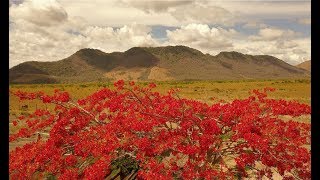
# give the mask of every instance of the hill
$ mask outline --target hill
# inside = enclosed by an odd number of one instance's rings
[[[35,61],[25,62],[13,67],[9,71],[9,77],[10,83],[58,83],[79,82],[102,81],[122,79],[127,80],[143,81],[152,80],[162,81],[167,80],[225,80],[248,79],[268,79],[291,78],[299,78],[311,75],[308,71],[295,67],[281,60],[271,56],[265,55],[249,55],[236,52],[222,52],[215,56],[203,53],[195,49],[184,46],[167,46],[163,47],[134,47],[124,52],[120,52],[106,53],[96,49],[81,49],[69,57],[58,61],[50,62],[39,62]]]
[[[307,60],[309,61],[306,61],[297,65],[296,66],[296,67],[307,70],[307,71],[311,72],[311,60]]]

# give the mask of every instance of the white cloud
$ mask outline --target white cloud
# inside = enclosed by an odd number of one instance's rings
[[[140,9],[146,12],[147,13],[162,12],[166,12],[171,8],[185,5],[190,4],[192,4],[195,0],[182,1],[180,0],[168,0],[154,1],[150,1],[132,0],[121,0],[118,2],[122,5],[124,5],[130,7],[134,7],[138,9]]]
[[[266,2],[267,6],[262,6],[262,2],[254,2],[246,5],[233,2],[211,1],[191,1],[150,1],[145,5],[136,0],[124,6],[113,0],[107,1],[103,0],[91,1],[79,0],[75,1],[69,0],[31,0],[25,1],[18,0],[10,5],[10,26],[9,41],[10,67],[25,61],[35,60],[40,61],[53,61],[65,58],[82,48],[97,48],[107,52],[124,51],[134,46],[186,45],[214,55],[222,51],[237,51],[250,54],[264,54],[273,55],[290,63],[295,64],[310,58],[311,46],[310,38],[301,37],[299,33],[292,30],[269,27],[260,20],[250,19],[256,12],[257,17],[262,16],[266,18],[271,17],[272,12],[280,17],[293,15],[295,10],[300,14],[307,14],[309,10],[305,9],[308,5],[296,3],[283,3],[278,4],[281,8]],[[153,38],[150,25],[172,25],[179,28],[172,30],[167,30],[167,38],[161,42]],[[250,37],[232,28],[225,28],[235,22],[246,22],[243,28],[254,28],[259,30],[257,34],[252,34]],[[284,8],[286,4],[291,8]],[[210,27],[213,23],[216,27]],[[216,24],[224,24],[222,26]]]
[[[130,24],[133,22],[146,25],[169,25],[167,26],[179,25],[178,21],[168,13],[148,13],[145,11],[134,7],[127,4],[121,3],[117,0],[95,0],[93,4],[92,1],[80,1],[64,0],[60,0],[61,3],[66,10],[70,16],[80,16],[92,25],[102,26],[106,26],[119,27]],[[87,11],[89,13],[83,13]]]
[[[62,25],[59,27],[43,29],[38,27],[30,28],[26,32],[23,28],[17,27],[10,31],[9,39],[10,59],[10,67],[22,62],[35,60],[38,61],[53,61],[65,58],[82,48],[94,48],[99,49],[105,52],[123,51],[135,46],[155,46],[159,43],[151,37],[150,29],[143,25],[136,24],[132,24],[127,26],[127,25],[117,29],[110,27],[105,27],[89,26],[89,25],[81,30],[73,29],[73,31],[67,29],[68,25]]]
[[[18,6],[12,5],[13,9],[11,19],[10,19],[13,23],[11,26],[9,36],[9,67],[11,67],[25,61],[53,61],[65,58],[82,48],[95,48],[100,49],[106,52],[123,51],[135,46],[154,46],[159,44],[151,35],[151,28],[147,26],[135,23],[117,28],[97,26],[92,26],[80,17],[69,17],[58,24],[55,18],[48,18],[53,13],[46,8],[44,12],[42,7],[47,7],[53,3],[53,1],[47,1],[49,5],[40,3],[36,5],[31,4],[35,2],[28,1]],[[44,18],[35,22],[28,18],[34,9],[36,14],[40,11]],[[44,19],[48,20],[48,24],[44,24]],[[64,13],[64,8],[60,10]],[[53,27],[53,23],[57,23]]]
[[[274,56],[290,64],[295,65],[311,58],[311,42],[310,38],[293,37],[291,40],[284,39],[282,38],[271,40],[249,41],[242,39],[238,39],[234,41],[234,50],[245,53],[255,55],[263,54],[264,55],[269,55]]]
[[[189,24],[173,31],[167,31],[168,41],[163,44],[168,45],[184,45],[192,47],[202,51],[204,53],[208,53],[215,55],[222,51],[237,51],[243,53],[255,55],[271,55],[283,60],[291,64],[298,64],[310,58],[311,50],[311,43],[310,38],[302,38],[299,33],[289,30],[280,29],[272,27],[260,29],[257,35],[251,36],[252,40],[248,40],[248,37],[232,29],[226,29],[219,27],[214,27],[210,28],[207,24]]]
[[[185,45],[207,52],[225,49],[233,46],[232,39],[238,33],[233,29],[228,29],[228,30],[221,28],[217,28],[213,27],[211,28],[205,24],[189,24],[173,31],[167,30],[168,44],[177,44]]]
[[[217,24],[221,24],[230,25],[233,23],[232,20],[234,16],[234,15],[227,10],[221,7],[217,6],[208,6],[207,4],[203,4],[195,3],[196,4],[191,4],[184,6],[180,6],[172,9],[172,10],[168,12],[179,21],[190,23],[196,23]]]
[[[34,0],[30,1],[26,1],[21,4],[17,5],[12,5],[9,12],[10,16],[12,20],[19,19],[23,19],[37,25],[42,26],[47,26],[56,25],[62,22],[67,20],[68,16],[68,14],[58,2],[54,0]]]
[[[85,36],[90,39],[90,43],[87,45],[94,48],[98,48],[106,52],[119,51],[123,51],[135,46],[154,46],[159,45],[157,41],[151,37],[151,28],[139,24],[133,23],[133,24],[124,26],[118,29],[114,29],[110,27],[106,27],[88,26],[84,31],[80,32]]]
[[[250,20],[259,19],[279,19],[290,18],[300,16],[305,16],[310,15],[311,11],[311,2],[309,1],[252,1],[242,1],[209,1],[211,3],[226,9],[234,14],[238,14],[240,18],[239,21],[243,20],[252,19]]]
[[[276,46],[277,48],[282,49],[294,48],[298,46],[298,43],[292,40],[279,40],[278,42],[277,40]]]
[[[233,16],[229,11],[219,6],[209,5],[206,0],[202,1],[190,0],[186,1],[176,0],[149,1],[133,0],[122,0],[120,4],[124,5],[126,7],[133,7],[141,10],[148,14],[170,14],[173,18],[177,20],[180,25],[184,25],[192,23],[206,23],[211,24],[226,23],[230,24]]]
[[[69,16],[79,16],[87,20],[91,25],[106,26],[121,26],[129,24],[132,22],[148,25],[156,25],[177,26],[186,25],[190,23],[223,24],[228,23],[228,25],[238,22],[247,22],[253,20],[294,18],[310,16],[311,9],[311,5],[310,1],[303,1],[299,2],[291,1],[245,1],[222,1],[200,0],[150,0],[146,1],[138,0],[107,0],[97,0],[93,1],[83,0],[59,0],[60,3],[68,13]]]
[[[9,0],[9,7],[11,7],[13,5],[17,5],[23,3],[24,0]]]
[[[285,39],[289,39],[291,38],[299,35],[299,33],[297,33],[291,30],[285,30],[277,28],[273,28],[269,27],[271,28],[266,28],[260,29],[258,35],[255,35],[249,36],[249,39],[255,41],[272,41],[280,38]]]
[[[242,27],[249,29],[253,29],[258,28],[258,29],[262,28],[266,28],[269,26],[264,23],[260,22],[259,22],[252,20],[253,21],[246,22]]]
[[[253,21],[261,19],[276,19],[295,18],[301,16],[306,16],[310,15],[311,9],[311,5],[310,1],[270,1],[261,1],[257,0],[245,1],[228,1],[192,0],[163,0],[159,1],[155,0],[144,1],[140,0],[122,0],[121,3],[114,3],[115,8],[120,8],[116,11],[125,11],[124,9],[130,10],[130,8],[135,8],[145,12],[144,16],[147,22],[145,23],[150,23],[149,18],[151,19],[150,15],[159,17],[157,23],[168,25],[167,21],[173,22],[173,19],[177,20],[176,25],[186,25],[190,23],[223,24],[231,25],[237,22],[244,22]],[[168,14],[173,17],[168,18]],[[152,25],[156,21],[151,21]]]

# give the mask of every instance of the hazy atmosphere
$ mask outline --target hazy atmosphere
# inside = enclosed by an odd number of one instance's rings
[[[10,56],[9,68],[26,61],[56,61],[67,57],[82,48],[95,48],[106,52],[123,51],[136,46],[152,46],[183,45],[198,49],[205,53],[215,55],[222,51],[236,51],[248,54],[262,54],[271,55],[281,59],[290,64],[295,65],[311,59],[311,22],[310,18],[311,1],[306,0],[294,1],[261,1],[257,0],[247,1],[217,1],[195,0],[186,1],[174,0],[151,1],[131,0],[98,0],[94,1],[84,0],[10,0],[9,37]]]

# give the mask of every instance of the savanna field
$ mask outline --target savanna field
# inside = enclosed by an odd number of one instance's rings
[[[126,176],[143,179],[231,179],[243,177],[258,179],[263,178],[308,179],[310,175],[310,126],[311,84],[310,79],[287,79],[281,80],[206,81],[175,81],[157,82],[153,85],[148,82],[123,83],[105,82],[78,84],[10,84],[9,109],[10,139],[10,172],[12,179],[51,177],[55,179],[97,178],[101,179],[113,177],[120,173],[122,178]],[[35,154],[45,148],[47,157],[52,156],[55,162],[45,162]],[[49,118],[58,117],[60,121],[40,124]],[[18,91],[33,93],[37,95],[18,94]],[[23,145],[32,141],[36,142],[27,147]],[[27,152],[33,157],[25,158]],[[57,136],[52,137],[52,128]],[[16,157],[24,157],[24,160],[17,160]],[[32,130],[20,131],[27,127]],[[18,147],[25,147],[19,150],[13,150]],[[37,113],[36,109],[44,109]],[[291,158],[291,163],[285,160]],[[61,143],[58,139],[65,139]],[[48,95],[46,100],[43,94]],[[62,93],[68,91],[68,95]],[[283,109],[287,105],[288,110]]]

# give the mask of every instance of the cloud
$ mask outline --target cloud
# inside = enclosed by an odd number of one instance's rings
[[[198,49],[205,53],[215,55],[222,51],[237,51],[243,53],[255,55],[272,55],[289,63],[294,65],[311,58],[311,42],[310,38],[301,37],[300,34],[291,30],[275,28],[276,27],[260,28],[257,34],[250,36],[248,41],[248,36],[231,28],[214,27],[210,28],[207,24],[190,24],[171,31],[167,30],[168,41],[163,44],[166,45],[184,45]]]
[[[258,35],[255,35],[249,36],[249,39],[255,41],[272,41],[280,38],[285,39],[289,39],[295,36],[299,35],[299,33],[297,33],[291,30],[286,30],[275,28],[262,28],[264,29],[260,29]]]
[[[237,14],[241,17],[240,22],[242,18],[254,20],[255,19],[269,19],[273,18],[278,19],[290,18],[302,16],[306,16],[310,15],[311,9],[311,1],[254,1],[246,1],[244,4],[244,1],[211,1],[210,2],[226,9],[232,13]]]
[[[233,29],[229,29],[217,28],[213,27],[211,28],[205,24],[189,24],[178,29],[171,31],[167,30],[167,34],[168,40],[167,44],[180,45],[184,45],[192,47],[201,50],[205,52],[217,51],[233,47],[232,38],[238,33]]]
[[[284,37],[280,37],[272,40],[268,39],[264,39],[266,40],[261,39],[258,41],[249,41],[245,39],[238,39],[234,40],[234,50],[244,53],[256,55],[260,55],[261,54],[274,56],[290,64],[295,65],[300,63],[311,58],[311,38],[303,38],[299,36],[294,36],[289,39]]]
[[[221,7],[217,6],[210,6],[203,4],[195,3],[197,4],[191,4],[184,6],[180,6],[172,9],[172,10],[168,12],[179,21],[181,21],[191,23],[196,23],[217,24],[223,24],[227,25],[232,24],[231,18],[232,20],[233,16],[234,15],[227,10]]]
[[[191,4],[195,1],[193,0],[168,0],[154,1],[150,1],[132,0],[122,0],[118,2],[120,3],[120,4],[129,6],[134,7],[141,10],[145,11],[147,13],[151,13],[166,12],[171,8],[184,5]]]
[[[262,7],[259,3],[238,6],[240,13],[235,9],[235,1],[229,7],[227,3],[221,3],[210,1],[146,1],[147,5],[140,4],[136,1],[132,1],[128,4],[119,5],[116,1],[108,1],[98,0],[94,2],[82,0],[73,1],[69,0],[35,0],[29,1],[11,0],[9,26],[9,63],[11,67],[25,61],[53,61],[62,59],[69,56],[81,48],[96,48],[106,52],[124,51],[134,46],[186,45],[214,55],[222,51],[237,51],[250,54],[262,54],[273,55],[290,63],[295,64],[310,58],[311,50],[311,44],[310,37],[304,37],[292,29],[275,27],[264,24],[263,19],[252,19],[243,17],[254,15],[249,13],[245,14],[247,10],[254,9],[258,15],[266,15],[267,11],[262,8],[271,9],[275,6]],[[161,40],[154,37],[155,31],[151,25],[155,24],[167,28],[165,37]],[[238,21],[242,23],[243,29],[248,28],[246,32],[230,25]],[[291,5],[302,12],[304,6]],[[282,8],[275,8],[277,13]],[[233,15],[239,13],[239,18]],[[171,30],[166,26],[173,26]],[[268,13],[265,18],[269,17]],[[264,13],[259,13],[260,10]]]
[[[53,61],[61,59],[66,57],[70,55],[74,50],[74,52],[82,48],[87,46],[88,41],[85,37],[68,33],[67,31],[68,27],[63,24],[49,27],[39,26],[23,19],[20,19],[15,21],[14,27],[10,30],[9,37],[9,66],[11,67],[20,63],[27,61]]]
[[[266,28],[269,26],[264,23],[255,21],[249,21],[242,25],[243,28],[251,29],[255,29]]]
[[[296,21],[300,24],[307,25],[311,25],[311,18],[310,17],[308,18],[301,18]]]
[[[120,4],[128,8],[133,7],[143,11],[148,14],[168,14],[170,15],[179,22],[185,24],[196,23],[219,24],[226,23],[230,24],[234,15],[224,8],[218,6],[210,5],[207,0],[202,1],[192,0],[172,0],[152,1],[130,0],[122,0]]]
[[[84,36],[90,39],[90,43],[87,45],[94,48],[98,48],[107,52],[118,51],[123,51],[135,46],[154,46],[158,45],[158,42],[152,38],[151,33],[151,28],[140,24],[132,23],[134,24],[122,26],[121,28],[115,29],[111,27],[107,27],[89,26],[85,30],[81,32]]]
[[[88,21],[91,25],[102,26],[122,27],[122,26],[130,24],[133,22],[140,24],[149,25],[160,25],[176,26],[181,24],[177,20],[168,13],[148,13],[145,11],[134,7],[130,5],[117,0],[95,0],[93,4],[92,1],[77,0],[79,1],[71,0],[60,0],[60,2],[66,10],[70,16],[79,16]],[[85,12],[91,12],[89,13],[83,13]],[[143,2],[148,2],[147,0]]]
[[[222,1],[200,0],[150,0],[146,1],[138,0],[95,0],[94,2],[86,0],[59,0],[70,16],[80,16],[85,19],[93,25],[104,26],[121,26],[136,22],[140,24],[151,25],[177,26],[186,25],[192,23],[200,23],[202,24],[231,26],[237,23],[246,23],[249,21],[261,21],[263,24],[263,20],[268,19],[292,19],[310,16],[310,9],[311,5],[310,1],[259,1],[255,0],[249,1]]]
[[[12,7],[10,6],[14,4],[17,5],[23,3],[24,0],[9,0],[9,7]]]
[[[54,0],[32,0],[30,1],[26,1],[21,4],[17,5],[12,5],[9,12],[11,20],[12,19],[23,19],[36,25],[41,26],[49,26],[56,25],[62,22],[67,20],[68,16],[68,14],[58,2]]]
[[[99,49],[105,52],[124,51],[135,46],[155,46],[159,45],[157,40],[153,39],[150,33],[151,29],[143,25],[136,24],[126,25],[120,28],[104,27],[92,26],[88,25],[82,28],[72,27],[71,24],[67,24],[56,27],[48,28],[35,27],[30,23],[28,28],[24,29],[28,25],[20,23],[14,29],[10,31],[9,38],[9,51],[10,49],[9,63],[11,67],[25,61],[53,61],[62,59],[69,56],[78,50],[84,48],[94,48]]]
[[[298,43],[292,40],[280,40],[276,42],[276,47],[280,49],[288,49],[298,47]]]
[[[9,37],[9,67],[13,66],[26,61],[53,61],[62,59],[68,57],[81,48],[96,48],[106,52],[123,51],[135,46],[153,46],[158,45],[157,40],[153,39],[151,35],[151,28],[147,26],[136,23],[133,23],[117,28],[106,26],[97,26],[91,25],[81,17],[69,17],[61,21],[51,17],[53,7],[61,7],[59,4],[51,5],[57,1],[49,1],[32,4],[33,2],[29,1],[17,6],[13,5],[10,9],[12,14]],[[40,12],[41,10],[42,20],[33,21],[28,18]],[[40,11],[34,12],[30,12],[36,8]],[[47,24],[44,24],[44,19],[48,20]],[[63,8],[58,12],[65,12]]]

